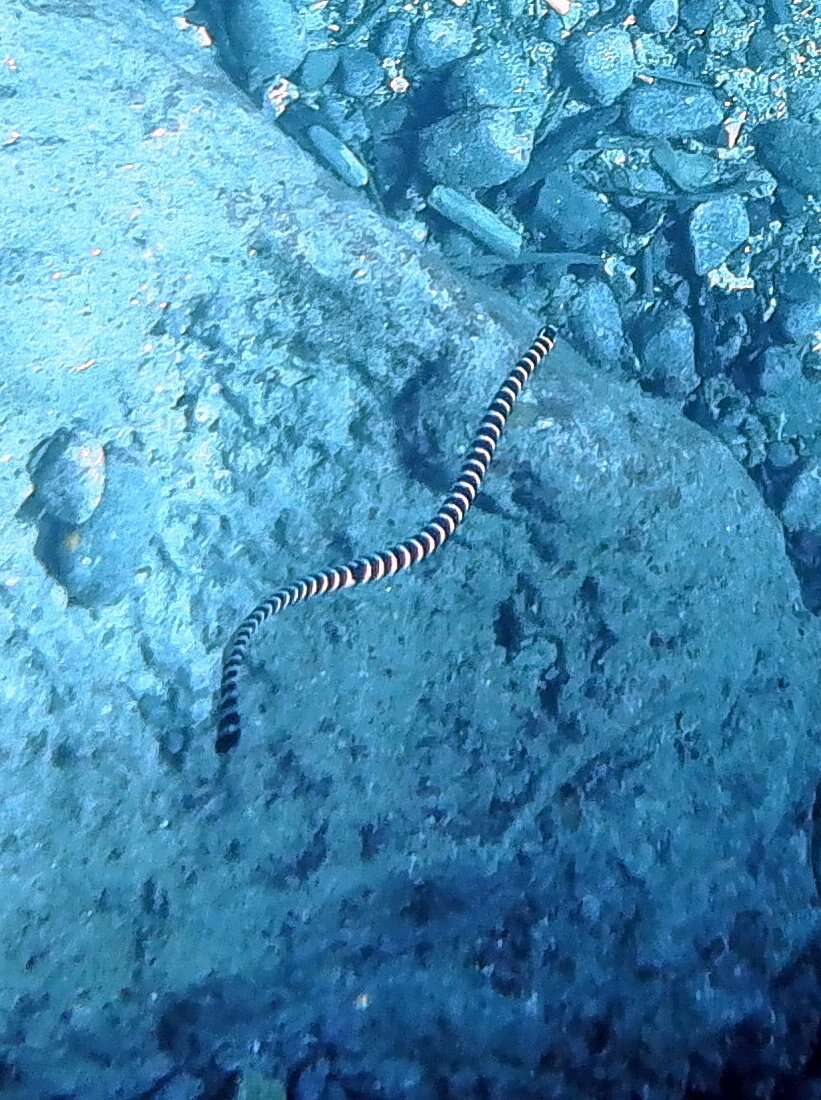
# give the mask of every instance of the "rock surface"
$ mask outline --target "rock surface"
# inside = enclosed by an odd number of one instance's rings
[[[587,1098],[590,1073],[617,1097],[648,1091],[659,1100],[717,1082],[733,1028],[768,1027],[779,1056],[800,1053],[785,972],[817,930],[818,634],[801,605],[778,525],[741,469],[709,435],[618,377],[591,369],[563,343],[520,402],[473,514],[442,554],[389,584],[312,602],[277,621],[256,646],[242,689],[247,733],[238,752],[220,763],[213,750],[212,710],[222,644],[254,601],[289,578],[409,536],[436,510],[487,402],[540,321],[464,283],[315,164],[231,87],[190,32],[125,0],[25,4],[6,16],[4,51],[18,59],[12,106],[20,139],[2,150],[5,267],[0,622],[5,658],[0,735],[0,1052],[5,1100],[61,1095],[93,1100],[188,1094],[220,1072],[253,1080],[296,1080],[301,1095],[433,1098],[444,1078],[451,1097],[496,1096]],[[104,450],[106,481],[100,504],[70,517],[101,558],[94,585],[74,588],[38,554],[45,519],[31,506],[31,459],[55,433],[90,433]]]

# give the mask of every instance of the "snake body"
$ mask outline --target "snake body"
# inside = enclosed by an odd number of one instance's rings
[[[253,637],[266,621],[287,607],[312,597],[386,578],[423,560],[443,545],[464,519],[478,492],[514,404],[537,367],[554,346],[557,332],[549,325],[541,330],[532,345],[506,377],[490,404],[456,480],[436,515],[416,534],[393,547],[302,578],[276,591],[247,615],[235,632],[226,648],[222,668],[218,725],[215,747],[217,753],[224,754],[238,745],[241,734],[237,680]]]

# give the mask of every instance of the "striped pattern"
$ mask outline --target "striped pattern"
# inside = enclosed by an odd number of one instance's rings
[[[554,346],[557,330],[547,326],[539,334],[531,347],[511,371],[497,392],[486,413],[457,479],[436,515],[416,534],[394,547],[303,578],[277,591],[256,607],[242,622],[228,645],[222,668],[218,729],[215,746],[217,753],[223,754],[236,746],[241,734],[237,680],[253,637],[266,621],[286,608],[309,598],[389,577],[422,561],[445,543],[464,519],[478,492],[515,402],[538,365]]]

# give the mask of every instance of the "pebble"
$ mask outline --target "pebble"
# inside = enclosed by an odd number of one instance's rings
[[[762,163],[781,183],[785,183],[805,195],[811,194],[821,198],[821,126],[790,118],[765,123],[757,127],[754,134],[756,150]]]
[[[331,49],[321,49],[309,52],[302,64],[299,74],[299,87],[307,91],[317,90],[324,85],[333,74],[339,60],[339,51]]]
[[[384,195],[395,188],[407,185],[407,180],[412,169],[407,151],[401,143],[396,141],[393,135],[383,139],[374,138],[370,148],[369,163],[378,182],[380,193]]]
[[[799,378],[802,372],[801,359],[795,348],[774,345],[765,349],[759,361],[759,370],[758,385],[761,391],[766,394],[777,394],[786,384]]]
[[[393,138],[400,133],[402,129],[409,125],[410,112],[407,103],[397,100],[382,103],[366,112],[366,117],[371,139],[376,142],[388,138]],[[399,143],[397,143],[397,153],[399,149]]]
[[[472,25],[466,15],[443,15],[424,18],[416,24],[412,43],[413,61],[419,69],[434,70],[465,56],[470,52],[473,43],[474,33]]]
[[[717,181],[719,177],[718,161],[703,153],[692,153],[672,148],[668,141],[661,140],[656,142],[652,150],[653,160],[673,181],[682,191],[697,191],[707,188]]]
[[[252,78],[252,84],[257,86],[276,76],[288,77],[300,66],[308,51],[307,40],[301,19],[287,0],[234,0],[226,13],[226,27],[229,40],[239,59]]]
[[[330,168],[346,183],[352,187],[361,187],[367,184],[369,177],[368,169],[345,144],[324,127],[315,125],[308,128],[308,137],[317,152]]]
[[[82,524],[88,520],[101,502],[106,482],[106,460],[103,446],[99,440],[89,433],[78,430],[64,431],[54,436],[40,455],[32,474],[37,500],[49,515],[68,524]]]
[[[522,244],[522,234],[502,221],[494,214],[475,200],[450,188],[438,185],[432,189],[427,202],[443,216],[470,234],[491,251],[503,257],[511,259],[518,257]]]
[[[508,108],[515,107],[528,113],[534,125],[541,119],[545,108],[545,90],[542,83],[524,58],[509,55],[499,47],[486,49],[456,62],[453,66],[444,87],[444,102],[451,111],[485,107]]]
[[[788,531],[808,531],[816,534],[821,533],[821,466],[817,461],[813,461],[800,473],[792,485],[786,499],[781,515],[784,525]]]
[[[434,181],[459,190],[470,190],[494,186],[505,182],[522,172],[527,165],[533,145],[533,130],[519,112],[487,108],[460,112],[446,117],[424,130],[421,135],[421,160],[424,168]]]
[[[632,85],[635,73],[635,63],[631,39],[627,31],[621,28],[606,27],[578,40],[570,48],[569,59],[579,82],[587,95],[601,105],[609,106]]]
[[[821,279],[807,272],[798,270],[785,275],[779,281],[778,304],[774,319],[784,338],[799,345],[821,342]]]
[[[84,607],[109,606],[135,592],[135,572],[153,560],[151,546],[159,521],[156,487],[141,467],[131,464],[129,456],[107,461],[106,488],[99,506],[85,522],[69,530],[52,525],[42,526],[39,554],[47,569],[73,600]]]
[[[689,222],[689,234],[696,274],[703,274],[717,267],[727,259],[731,253],[748,239],[750,231],[748,215],[742,198],[737,195],[725,195],[699,204],[692,211]]]
[[[354,98],[363,98],[370,95],[385,83],[385,72],[375,54],[364,48],[344,48],[340,51],[340,57],[336,75],[341,91],[345,94]]]
[[[789,90],[789,110],[792,118],[811,121],[811,116],[821,110],[821,80],[817,79],[811,80],[810,79],[795,83]]]
[[[667,34],[671,33],[678,24],[679,16],[679,0],[643,0],[636,9],[637,21],[641,29],[652,33]]]
[[[582,286],[577,297],[571,304],[571,323],[575,339],[593,362],[604,369],[614,369],[619,362],[624,349],[624,338],[621,314],[615,298],[609,286],[600,279],[593,279]]]
[[[776,469],[785,469],[791,466],[796,462],[798,455],[793,444],[784,440],[774,440],[767,445],[767,461]]]
[[[720,0],[681,0],[680,9],[680,18],[685,27],[690,31],[705,30],[709,28],[720,6]]]
[[[722,107],[709,90],[657,83],[633,88],[627,93],[625,107],[625,120],[630,131],[637,135],[668,138],[674,138],[697,134],[721,123],[724,116]]]
[[[642,378],[664,396],[684,400],[697,387],[699,380],[695,367],[695,342],[693,325],[684,311],[677,308],[668,308],[659,311],[648,320],[640,334],[638,343],[642,365]]]
[[[772,58],[776,55],[780,48],[778,40],[773,32],[769,27],[761,25],[754,32],[748,45],[747,54],[748,64],[752,67],[769,67]]]
[[[391,18],[379,28],[375,36],[375,44],[380,56],[398,59],[402,58],[409,44],[411,28],[411,19],[406,13]]]
[[[556,169],[546,174],[535,206],[529,218],[529,224],[538,231],[547,234],[568,249],[575,250],[583,249],[599,243],[604,238],[607,208],[604,202],[593,192],[577,183],[567,169]]]

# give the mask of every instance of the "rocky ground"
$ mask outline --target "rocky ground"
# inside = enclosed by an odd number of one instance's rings
[[[0,746],[0,1094],[13,1100],[275,1100],[498,1100],[818,1095],[819,663],[818,220],[818,76],[812,13],[787,4],[573,4],[565,14],[518,5],[290,6],[282,0],[200,4],[0,2],[0,147],[2,292],[0,625],[4,654]],[[560,343],[518,404],[474,512],[442,553],[387,584],[338,594],[283,614],[257,642],[243,684],[244,741],[226,758],[214,753],[213,709],[222,649],[234,626],[258,599],[290,579],[408,537],[436,510],[497,384],[546,320],[560,327]]]

